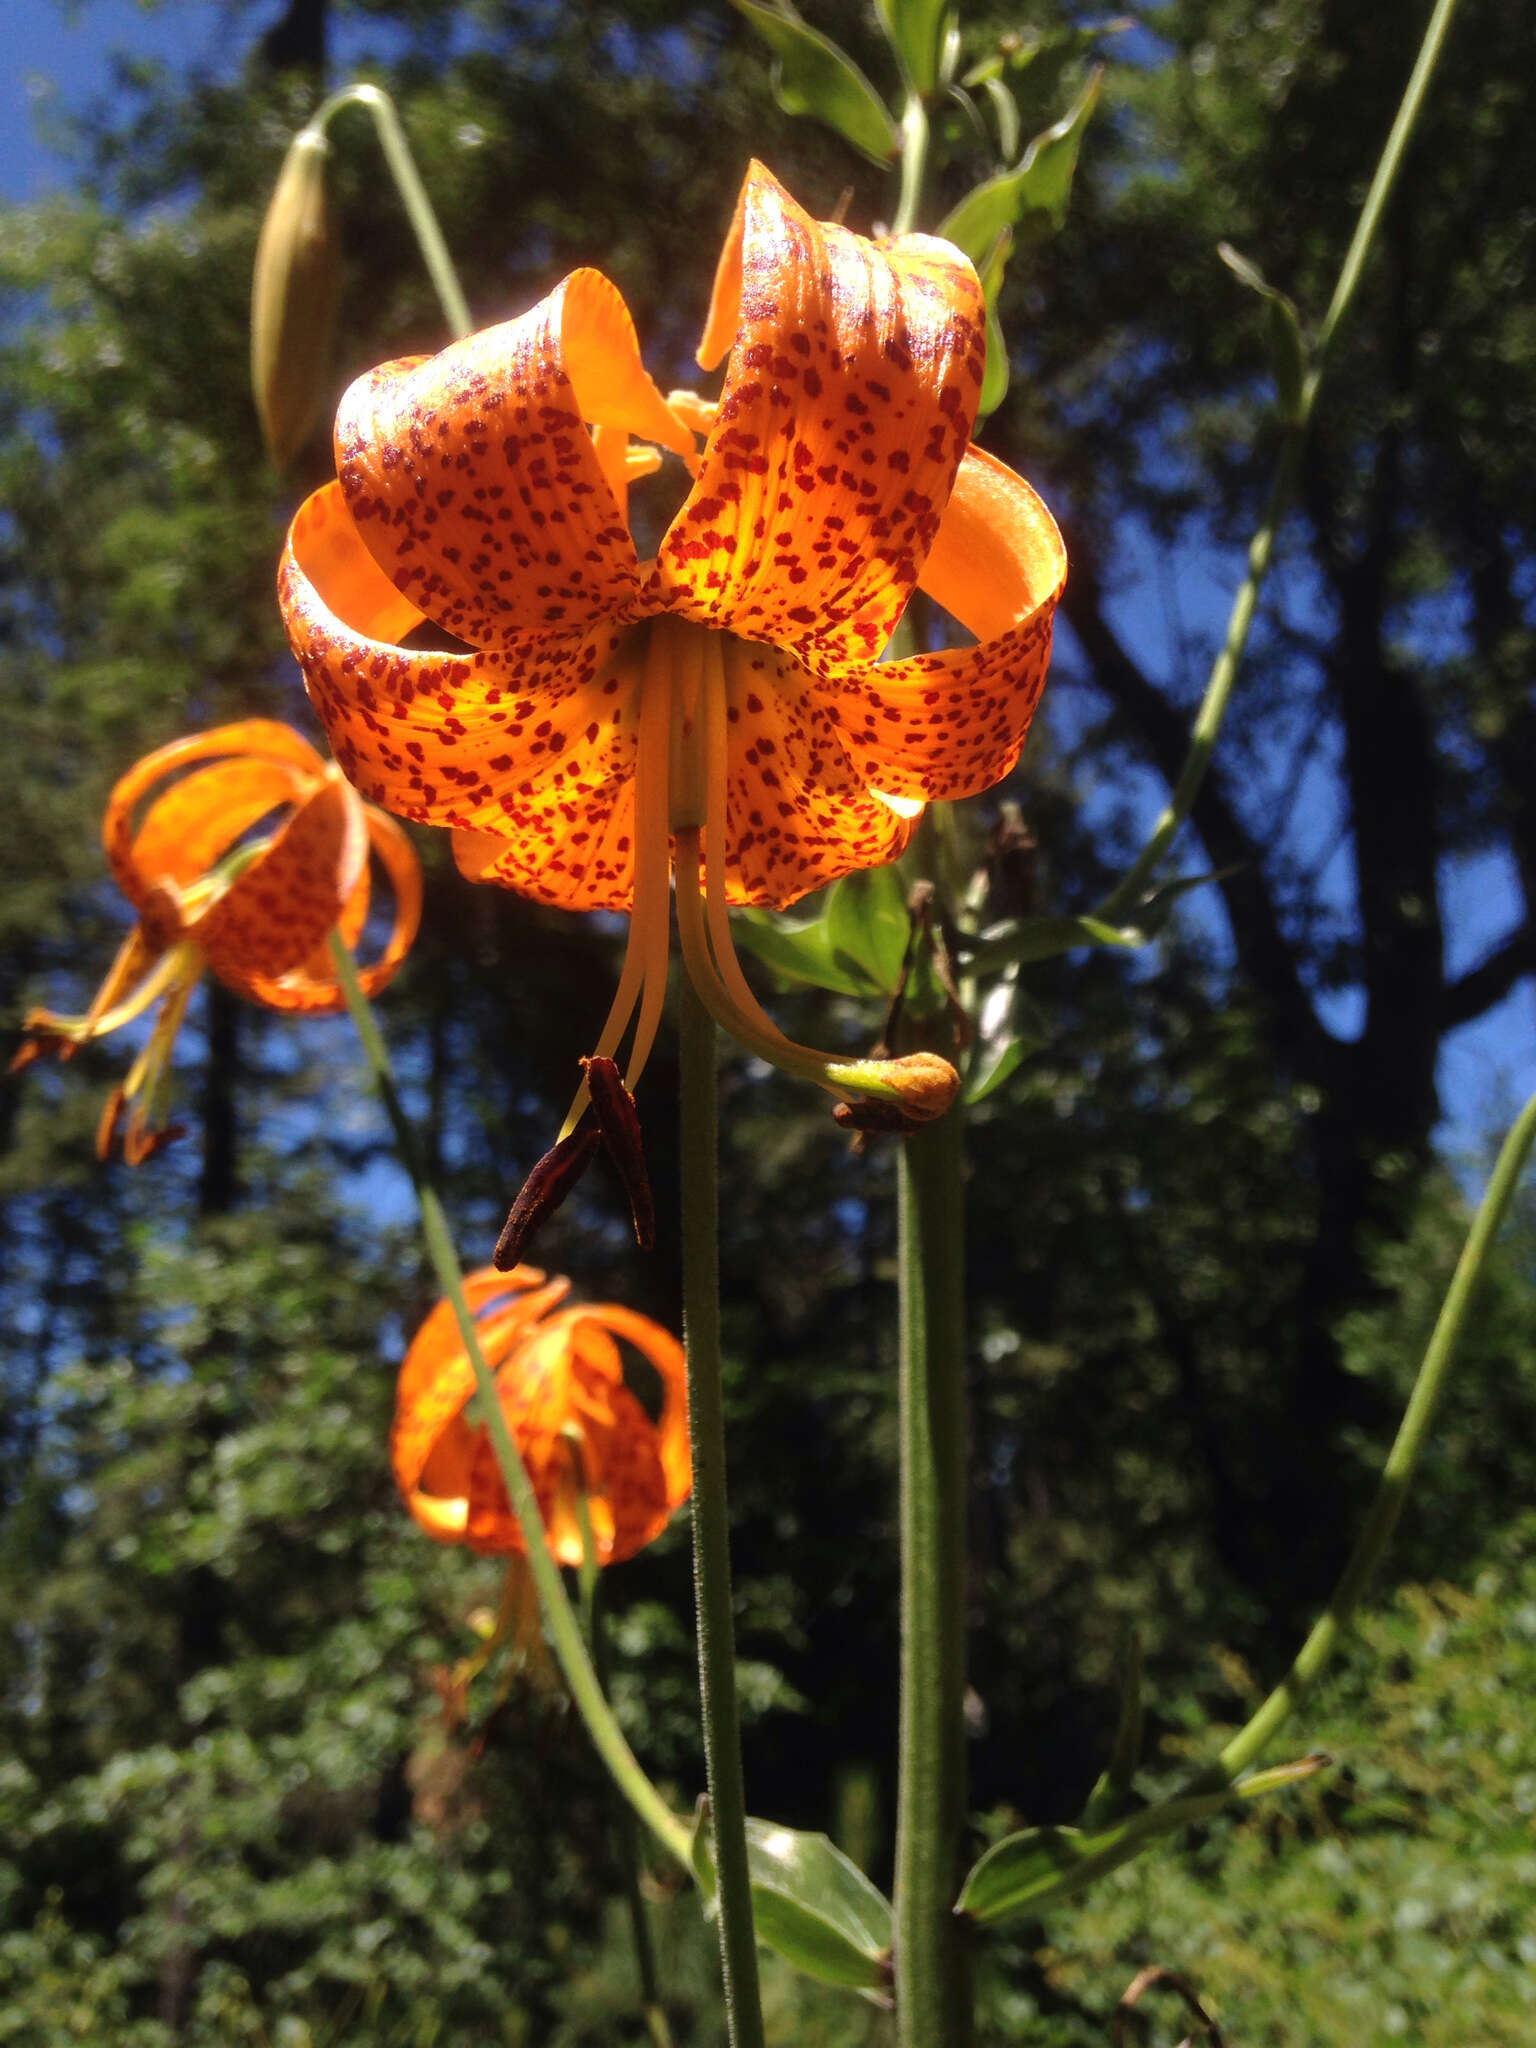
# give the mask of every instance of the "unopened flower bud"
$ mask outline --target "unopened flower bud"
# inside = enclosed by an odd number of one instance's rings
[[[960,1075],[950,1062],[932,1052],[916,1052],[885,1063],[885,1076],[899,1088],[900,1106],[908,1116],[920,1122],[929,1121],[945,1113],[954,1101],[960,1086]]]
[[[328,143],[319,128],[306,127],[290,143],[261,231],[253,278],[251,338],[253,394],[269,454],[278,467],[286,467],[301,448],[327,395],[327,367],[339,289],[339,238],[327,178]]]

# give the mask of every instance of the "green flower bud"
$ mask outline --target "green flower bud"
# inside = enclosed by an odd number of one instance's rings
[[[327,369],[339,290],[339,237],[326,174],[329,145],[320,129],[308,126],[295,136],[286,155],[259,237],[253,281],[251,334],[253,395],[269,454],[278,467],[288,467],[304,443],[327,394]]]

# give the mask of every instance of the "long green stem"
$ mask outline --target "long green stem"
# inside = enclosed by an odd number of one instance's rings
[[[714,1022],[686,976],[682,980],[681,1029],[682,1122],[681,1127],[682,1275],[693,1479],[692,1508],[700,1686],[728,2029],[732,2048],[764,2048],[745,1826],[746,1812],[736,1692],[719,1314],[717,1077]]]
[[[364,82],[346,87],[327,99],[315,115],[312,126],[322,129],[334,113],[349,105],[361,105],[371,113],[381,146],[448,325],[455,338],[463,338],[473,330],[473,322],[442,232],[409,148],[404,129],[391,99],[380,88]]]
[[[424,1240],[438,1283],[450,1303],[475,1376],[480,1405],[513,1510],[523,1535],[529,1563],[557,1657],[592,1740],[619,1789],[643,1821],[684,1868],[691,1870],[689,1829],[667,1805],[640,1766],[617,1723],[600,1686],[556,1562],[548,1546],[534,1489],[507,1423],[464,1291],[460,1264],[442,1203],[426,1172],[416,1134],[403,1109],[388,1054],[370,1006],[359,985],[351,952],[335,933],[328,944],[337,977],[419,1203]]]
[[[1235,596],[1222,647],[1212,667],[1184,763],[1172,795],[1135,863],[1092,915],[1113,925],[1133,912],[1145,886],[1190,811],[1204,779],[1242,658],[1263,582],[1270,567],[1276,536],[1299,479],[1302,450],[1331,346],[1350,309],[1458,1],[1436,0],[1407,88],[1375,172],[1327,310],[1316,337],[1299,405],[1282,444],[1261,522],[1249,545],[1246,574]]]
[[[901,1669],[894,1955],[898,2038],[902,2048],[963,2048],[971,2035],[966,1930],[954,1913],[965,1811],[965,1510],[966,1438],[962,1118],[954,1111],[903,1139],[899,1166],[901,1550]]]
[[[1282,1725],[1319,1674],[1349,1624],[1364,1589],[1389,1542],[1451,1366],[1486,1258],[1512,1202],[1536,1133],[1536,1098],[1533,1094],[1506,1137],[1443,1304],[1361,1534],[1329,1602],[1283,1680],[1221,1753],[1211,1774],[1228,1781],[1247,1768]],[[1189,1789],[1203,1789],[1204,1777]]]
[[[640,1887],[639,1863],[631,1813],[620,1808],[614,1816],[615,1846],[635,1954],[642,2015],[652,2048],[672,2048],[669,2026],[661,2003],[653,1940]],[[593,1668],[606,1697],[609,1681],[600,1568],[580,1443],[572,1445],[577,1464],[576,1515],[582,1548],[579,1582],[583,1624]]]

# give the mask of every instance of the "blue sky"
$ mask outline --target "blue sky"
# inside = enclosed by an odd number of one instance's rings
[[[80,108],[111,88],[113,52],[205,63],[216,70],[229,47],[228,10],[204,1],[145,7],[132,0],[93,0],[67,11],[52,0],[8,0],[0,68],[0,196],[10,200],[32,199],[67,182],[67,171],[39,140],[37,120],[51,109]],[[1526,982],[1493,1012],[1450,1037],[1443,1053],[1441,1079],[1447,1121],[1442,1134],[1453,1154],[1480,1155],[1536,1085],[1536,994]],[[1209,552],[1192,547],[1148,568],[1117,600],[1117,623],[1155,671],[1167,673],[1178,659],[1168,593],[1183,637],[1200,644],[1221,632],[1231,594],[1224,577],[1238,566],[1214,563]],[[1498,859],[1460,865],[1446,878],[1447,968],[1457,974],[1476,963],[1509,927],[1517,902],[1512,877]],[[1329,866],[1335,886],[1348,890],[1350,857],[1346,845]],[[1350,1029],[1347,1005],[1329,1014],[1331,1026]],[[1327,802],[1318,801],[1316,830],[1327,833]]]

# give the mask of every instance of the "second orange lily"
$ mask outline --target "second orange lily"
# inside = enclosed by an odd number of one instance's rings
[[[98,1130],[97,1154],[106,1157],[129,1105],[122,1150],[129,1165],[139,1164],[175,1133],[163,1124],[169,1055],[194,990],[205,969],[237,993],[268,1008],[294,1012],[338,1011],[345,1003],[326,944],[333,931],[352,947],[362,933],[370,905],[370,846],[388,875],[395,895],[395,919],[383,954],[359,976],[368,994],[388,983],[414,940],[421,908],[421,873],[413,847],[394,820],[366,803],[301,735],[276,722],[254,718],[179,740],[146,756],[113,787],[102,826],[106,858],[138,918],[87,1013],[74,1017],[38,1008],[28,1015],[15,1068],[50,1050],[64,1057],[161,1004],[150,1040],[108,1102]],[[158,789],[136,824],[138,807]]]

